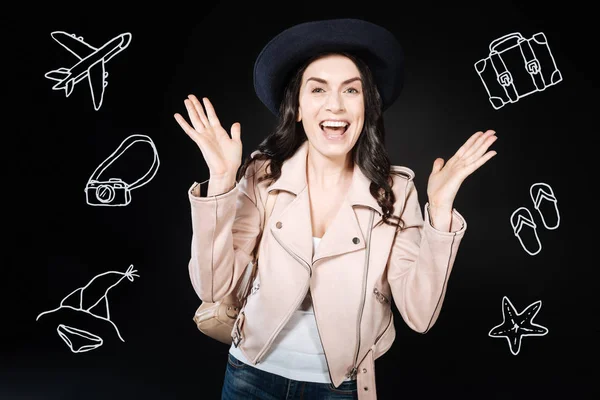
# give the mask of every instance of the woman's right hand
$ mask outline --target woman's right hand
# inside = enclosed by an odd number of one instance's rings
[[[178,113],[174,114],[175,119],[192,140],[196,142],[208,166],[211,179],[223,177],[235,177],[242,160],[241,123],[237,122],[231,126],[231,138],[225,129],[222,127],[212,104],[207,97],[203,98],[206,114],[205,114],[201,103],[194,95],[190,95],[184,101],[189,116],[192,123],[193,127],[189,125],[185,119]]]

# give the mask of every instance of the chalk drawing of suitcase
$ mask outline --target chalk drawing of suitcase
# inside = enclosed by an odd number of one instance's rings
[[[518,31],[503,36],[491,42],[489,46],[489,56],[478,61],[474,65],[476,70],[488,94],[490,103],[497,110],[509,103],[515,103],[521,98],[536,92],[544,90],[548,87],[562,81],[562,76],[556,65],[554,58],[549,48],[546,36],[543,32],[536,33],[529,39],[524,38]]]

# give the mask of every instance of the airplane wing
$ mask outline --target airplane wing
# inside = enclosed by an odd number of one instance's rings
[[[66,32],[62,31],[54,31],[51,35],[56,41],[73,54],[80,60],[88,56],[97,50],[97,49],[84,42],[82,37],[78,37],[74,34],[70,34]]]
[[[104,61],[100,59],[88,69],[88,79],[91,93],[95,109],[98,110],[102,104],[104,89],[107,84],[106,79],[107,75],[109,75],[105,72]]]

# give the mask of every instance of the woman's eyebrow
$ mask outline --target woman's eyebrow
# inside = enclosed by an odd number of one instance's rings
[[[306,82],[308,83],[308,81],[313,80],[323,84],[327,84],[327,81],[324,79],[316,77],[309,77]],[[345,85],[354,81],[358,80],[360,81],[361,80],[360,77],[353,77],[342,82],[342,85]]]

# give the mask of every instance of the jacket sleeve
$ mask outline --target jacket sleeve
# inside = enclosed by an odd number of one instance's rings
[[[387,277],[391,288],[394,301],[403,319],[411,329],[420,333],[425,333],[433,326],[437,319],[444,299],[447,286],[459,245],[466,229],[466,220],[453,208],[450,232],[441,231],[434,228],[429,218],[428,203],[424,206],[424,218],[423,218],[417,192],[412,178],[406,182],[406,195],[403,209],[400,215],[404,224],[404,229],[399,230],[396,234],[390,255]]]
[[[191,253],[189,264],[189,272],[192,285],[200,300],[208,302],[216,302],[231,293],[246,267],[253,257],[254,249],[261,231],[263,206],[261,202],[256,201],[255,182],[255,175],[252,170],[254,162],[248,168],[251,176],[241,178],[230,191],[214,196],[207,196],[206,192],[209,180],[192,185],[188,194],[191,207],[192,232]]]

